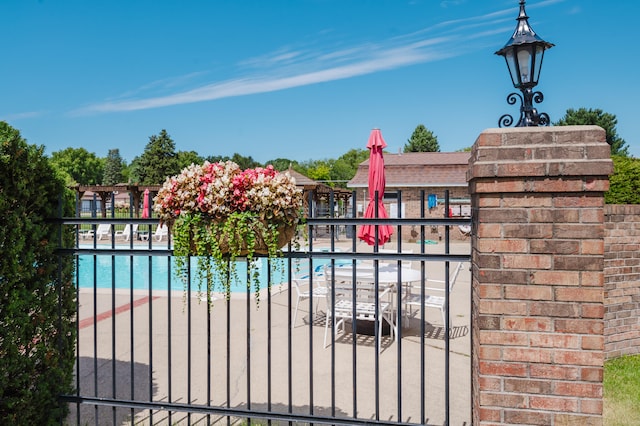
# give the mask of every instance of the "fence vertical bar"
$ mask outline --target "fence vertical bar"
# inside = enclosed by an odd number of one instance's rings
[[[93,255],[93,261],[93,320],[93,361],[94,383],[94,396],[99,398],[98,389],[98,373],[97,350],[97,342],[98,338],[97,334],[98,330],[97,326],[98,322],[97,299],[97,255]],[[97,405],[94,405],[94,413],[96,426],[98,425],[98,414],[99,410]],[[94,248],[96,248],[96,237],[94,231]],[[96,195],[94,193],[94,200],[96,199]],[[95,208],[94,210],[94,216],[95,214]]]
[[[212,373],[211,350],[211,334],[212,330],[211,325],[211,308],[210,301],[212,296],[211,293],[211,277],[207,273],[207,287],[206,291],[207,317],[207,402],[206,404],[209,408],[211,405],[211,377]],[[208,413],[206,417],[207,421],[207,425],[210,425],[211,416]]]
[[[420,404],[421,422],[426,422],[426,371],[425,364],[426,360],[425,339],[425,311],[424,307],[425,299],[425,285],[426,273],[425,262],[423,259],[420,264],[421,274],[420,299],[421,303],[420,316],[420,381]],[[425,190],[420,190],[420,217],[424,218],[426,214],[425,207]],[[427,251],[425,247],[426,243],[425,226],[421,225],[420,233],[421,249],[421,254],[423,254]]]
[[[293,336],[292,331],[293,326],[291,313],[292,303],[292,294],[291,290],[292,284],[292,276],[289,272],[288,279],[287,304],[288,308],[287,313],[287,322],[288,326],[287,339],[287,354],[288,360],[287,364],[288,384],[287,394],[288,404],[287,411],[289,414],[293,412],[293,395],[292,391],[293,383],[292,358],[293,360],[292,343]],[[287,259],[288,271],[292,271],[292,259],[290,255]],[[291,246],[289,246],[289,255],[291,254]],[[289,425],[293,424],[290,420]]]
[[[271,399],[272,395],[271,390],[272,366],[271,348],[272,334],[272,318],[271,279],[271,266],[269,258],[267,261],[267,410],[270,412],[272,408]],[[271,420],[267,423],[271,424]]]
[[[356,418],[357,416],[357,372],[356,368],[357,362],[357,352],[354,344],[352,347],[352,382],[353,394],[352,401],[353,413],[353,417]],[[356,225],[353,225],[352,230],[352,244],[351,249],[354,254],[357,250],[357,229]],[[354,202],[352,206],[352,216],[354,219],[357,215],[356,203]],[[357,264],[356,259],[352,259],[352,270],[355,270]],[[352,199],[355,200],[357,195],[355,189],[352,193]]]
[[[381,346],[381,337],[379,330],[379,313],[379,261],[377,257],[374,260],[374,291],[375,313],[374,323],[375,331],[375,387],[375,417],[376,421],[380,421],[380,356],[378,348]],[[379,225],[376,221],[375,226],[375,234],[374,253],[379,253]],[[376,190],[374,194],[375,206],[375,219],[379,218],[379,204],[380,196],[379,191]],[[355,303],[354,305],[354,313],[355,311]],[[384,192],[381,196],[384,197]],[[354,283],[356,282],[354,277]]]
[[[153,276],[153,259],[151,255],[148,258],[149,274],[148,303],[149,307],[148,309],[149,331],[149,369],[148,367],[149,379],[148,387],[149,393],[149,400],[153,402],[153,294],[152,290]],[[149,409],[149,416],[150,424],[153,424],[153,410]],[[151,235],[149,239],[151,242]]]
[[[309,380],[310,384],[309,395],[309,413],[313,415],[314,405],[313,376],[313,325],[310,321],[309,328]],[[308,198],[308,208],[310,215],[312,218],[316,217],[316,213],[313,202],[313,193],[309,191]],[[314,230],[317,234],[317,230],[310,226],[309,231],[309,252],[313,253],[313,240]],[[311,281],[312,267],[312,257],[309,260],[310,263],[309,268],[310,279]],[[312,298],[310,298],[310,308],[309,313],[313,312],[312,309]],[[334,388],[333,385],[333,373],[332,376],[332,393]]]
[[[232,304],[231,303],[230,295],[227,291],[227,301],[226,305],[227,309],[226,311],[227,319],[227,346],[226,344],[227,352],[226,381],[227,381],[227,408],[231,408],[231,358],[232,354],[231,349],[231,339],[232,335],[231,326],[231,308]],[[231,284],[231,278],[227,277],[226,289],[228,289]],[[230,426],[231,424],[231,418],[227,415],[227,424]]]
[[[167,303],[168,330],[167,357],[167,363],[168,367],[167,372],[168,394],[167,398],[169,403],[172,403],[172,331],[172,291],[171,282],[172,270],[171,266],[172,262],[172,256],[167,256],[167,268],[168,272],[167,277],[167,290],[168,294]],[[168,423],[172,425],[172,411],[168,411]]]
[[[247,381],[247,409],[251,411],[251,350],[250,352],[251,344],[251,321],[250,306],[251,302],[250,297],[250,283],[251,277],[249,265],[249,259],[246,260],[247,265],[247,269],[246,278],[247,282],[246,303],[246,360],[247,364],[246,367],[247,375],[246,373]],[[247,423],[251,424],[250,418]]]
[[[111,312],[115,312],[111,317],[111,342],[112,350],[111,354],[112,378],[112,396],[115,400],[117,394],[116,387],[116,317],[115,313],[116,309],[116,281],[115,276],[116,272],[115,261],[115,256],[111,255]],[[116,424],[116,407],[112,406],[112,415],[113,423]]]
[[[192,285],[191,262],[191,256],[188,254],[186,267],[187,271],[187,347],[187,403],[190,404],[192,400],[192,394],[191,396],[192,386],[191,379],[192,367],[191,363],[192,359]],[[190,411],[187,415],[187,422],[189,426],[191,423],[191,415]]]
[[[131,385],[130,389],[131,399],[135,400],[135,367],[134,363],[135,357],[134,355],[135,351],[134,311],[135,309],[130,309],[129,313],[130,323],[130,377]],[[134,307],[134,255],[129,256],[130,262],[129,274],[130,278],[129,301],[130,306]],[[130,413],[132,420],[135,413],[133,408],[131,408]]]
[[[450,265],[449,261],[445,261],[445,290],[444,294],[445,298],[445,312],[444,337],[445,349],[444,353],[445,359],[445,382],[444,386],[445,390],[445,425],[449,425],[449,405],[450,401],[449,388],[449,381],[450,367],[449,363],[450,345],[449,337],[450,335],[449,310],[450,282],[449,284],[450,274]],[[450,234],[449,226],[445,226],[445,254],[450,254]],[[450,218],[451,217],[449,203],[449,190],[445,190],[445,215]]]
[[[111,312],[115,313],[111,316],[111,337],[112,353],[111,357],[112,373],[112,396],[115,400],[117,394],[116,373],[116,314],[115,316],[116,306],[116,268],[115,264],[116,258],[113,254],[111,257]],[[111,191],[111,210],[110,208],[111,218],[115,218],[115,194]],[[114,227],[111,226],[112,233],[111,236],[111,245],[112,249],[115,248],[115,240]],[[114,425],[116,422],[116,407],[112,406],[112,418]]]
[[[396,286],[397,290],[396,295],[396,304],[397,308],[396,317],[396,332],[395,339],[397,347],[397,396],[397,411],[398,421],[402,421],[402,327],[402,319],[403,315],[402,304],[403,283],[402,278],[402,263],[401,259],[397,259],[397,264],[398,274]],[[404,215],[402,199],[402,191],[398,190],[396,194],[397,200],[397,218],[401,219]],[[403,252],[402,241],[402,225],[397,224],[397,251],[399,254]]]

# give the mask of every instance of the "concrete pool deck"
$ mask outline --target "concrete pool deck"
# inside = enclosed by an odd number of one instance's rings
[[[187,301],[183,292],[137,290],[132,294],[125,290],[81,290],[79,294],[80,314],[79,358],[81,394],[127,399],[132,396],[144,401],[188,403],[237,408],[266,411],[268,403],[272,410],[285,413],[290,409],[295,413],[330,415],[335,399],[335,415],[348,418],[354,416],[354,400],[358,418],[375,418],[376,386],[378,390],[380,419],[398,420],[398,388],[402,391],[401,419],[408,422],[420,422],[420,380],[421,346],[425,355],[425,398],[427,424],[442,424],[444,417],[444,335],[439,310],[425,310],[425,336],[421,341],[420,319],[414,317],[402,325],[401,338],[394,341],[388,336],[382,338],[382,350],[378,358],[379,383],[375,384],[374,375],[376,354],[374,338],[368,335],[345,333],[337,334],[335,345],[324,347],[325,316],[326,303],[320,299],[318,316],[310,317],[308,300],[301,303],[296,324],[289,328],[290,306],[295,306],[296,294],[289,292],[286,285],[274,285],[270,298],[264,289],[258,305],[252,296],[247,300],[244,294],[233,295],[229,301],[220,298],[214,301],[208,320],[207,305],[194,297]],[[452,337],[450,341],[450,415],[452,425],[470,424],[470,274],[462,273],[451,296]],[[166,412],[134,412],[136,424],[183,424],[186,414],[175,414],[169,419]],[[130,409],[99,407],[97,416],[127,424]],[[429,261],[426,267],[431,279],[444,277],[444,264]],[[96,412],[92,406],[81,406],[81,423],[92,423]],[[469,243],[451,243],[452,254],[467,254]],[[424,246],[427,253],[443,253],[444,243]],[[403,249],[412,248],[418,253],[420,245],[403,243]],[[337,245],[343,249],[351,248],[348,240]],[[193,414],[190,421],[195,422],[201,415]],[[207,389],[207,374],[212,387]],[[77,411],[72,405],[72,419]],[[325,246],[321,240],[313,245]],[[368,248],[358,245],[359,252]]]

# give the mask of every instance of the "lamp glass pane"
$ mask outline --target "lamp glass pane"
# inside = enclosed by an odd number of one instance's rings
[[[544,51],[545,50],[543,45],[536,45],[535,49],[535,56],[533,80],[536,85],[538,81],[540,74]]]
[[[505,57],[512,81],[512,83],[517,89],[520,85],[518,67],[515,60],[514,50],[510,49],[505,53]]]
[[[532,66],[532,57],[531,52],[529,46],[521,46],[518,50],[517,54],[519,71],[520,80],[522,84],[526,84],[530,83],[532,78],[531,74]]]

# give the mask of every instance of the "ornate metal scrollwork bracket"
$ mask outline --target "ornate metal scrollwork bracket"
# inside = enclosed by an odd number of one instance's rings
[[[538,113],[537,109],[533,106],[533,103],[540,103],[545,99],[542,93],[538,91],[534,92],[530,89],[522,89],[522,96],[516,92],[510,93],[507,97],[507,103],[514,106],[519,98],[521,104],[520,111],[520,117],[515,127],[540,126],[548,126],[550,123],[550,119],[547,113]],[[508,127],[512,125],[514,121],[513,117],[509,114],[504,114],[498,120],[499,127]]]

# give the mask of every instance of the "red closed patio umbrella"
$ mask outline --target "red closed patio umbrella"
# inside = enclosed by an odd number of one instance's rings
[[[376,210],[377,212],[377,218],[388,218],[383,202],[385,187],[386,183],[385,176],[383,152],[382,151],[387,145],[384,140],[379,129],[373,129],[370,135],[367,147],[370,151],[368,178],[369,201],[364,216],[366,218],[376,218]],[[375,244],[383,245],[389,240],[393,232],[393,228],[389,225],[382,225],[366,224],[360,227],[357,236],[371,246]]]
[[[149,190],[145,188],[143,199],[143,205],[142,218],[149,218]]]

